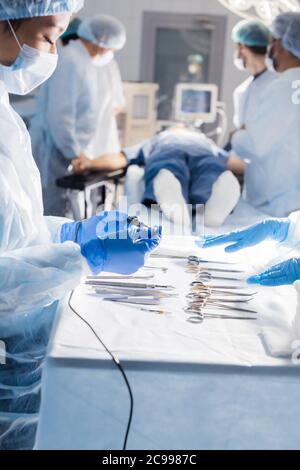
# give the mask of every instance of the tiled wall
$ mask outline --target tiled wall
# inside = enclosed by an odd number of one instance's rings
[[[86,0],[84,9],[80,16],[90,16],[96,12],[114,15],[124,23],[128,32],[128,41],[125,49],[116,56],[121,67],[123,78],[126,80],[140,80],[140,74],[141,39],[142,35],[142,16],[144,11],[156,11],[186,13],[227,15],[228,19],[227,41],[225,49],[226,53],[223,80],[222,99],[227,102],[229,119],[232,119],[232,93],[234,88],[246,77],[235,69],[232,62],[233,50],[232,51],[231,32],[232,28],[239,18],[227,10],[216,0]]]

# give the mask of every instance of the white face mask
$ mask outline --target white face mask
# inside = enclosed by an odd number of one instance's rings
[[[98,67],[102,67],[109,64],[114,58],[114,53],[111,51],[109,51],[104,54],[101,55],[99,54],[92,59],[93,64]]]
[[[238,52],[235,52],[234,59],[234,64],[238,70],[243,71],[247,70],[246,69],[244,62],[244,61],[240,56],[239,58]]]
[[[267,69],[272,72],[276,72],[274,65],[274,60],[272,58],[268,57],[266,57],[265,62]]]
[[[274,59],[271,57],[270,56],[272,52],[272,48],[269,44],[268,48],[267,53],[265,60],[265,63],[268,70],[272,72],[276,72],[276,69]]]
[[[22,47],[9,21],[8,22],[11,30],[20,48],[20,52],[15,62],[10,66],[1,66],[1,77],[5,84],[8,92],[19,95],[25,95],[29,93],[46,81],[54,72],[56,68],[58,59],[58,55],[40,51],[25,44]]]

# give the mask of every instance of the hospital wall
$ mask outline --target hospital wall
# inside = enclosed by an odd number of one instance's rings
[[[232,93],[235,87],[246,78],[245,74],[235,69],[232,59],[233,55],[233,48],[231,38],[231,31],[234,24],[241,19],[229,11],[216,0],[86,0],[84,9],[81,14],[82,17],[93,15],[96,12],[114,15],[124,23],[128,32],[128,42],[125,49],[117,55],[117,59],[120,65],[124,80],[140,80],[140,65],[142,42],[142,32],[143,12],[146,11],[199,14],[223,15],[227,16],[227,26],[225,50],[225,65],[224,65],[221,95],[221,99],[227,103],[228,117],[232,121],[233,112]]]

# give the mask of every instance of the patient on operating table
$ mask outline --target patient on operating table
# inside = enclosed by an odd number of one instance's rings
[[[144,183],[140,194],[136,197],[128,196],[132,204],[142,202],[148,206],[157,203],[167,218],[176,223],[186,222],[189,217],[187,204],[196,205],[205,205],[205,217],[206,225],[213,226],[222,225],[225,220],[235,207],[239,200],[241,191],[239,182],[231,170],[241,173],[243,172],[243,163],[239,160],[234,161],[223,151],[201,133],[184,129],[177,129],[164,132],[138,145],[125,149],[119,154],[102,156],[95,160],[89,160],[84,157],[74,160],[73,165],[74,171],[78,173],[88,170],[98,170],[109,171],[124,168],[129,165],[127,179],[127,192],[136,191],[142,176]],[[179,207],[183,210],[173,211],[174,207]]]

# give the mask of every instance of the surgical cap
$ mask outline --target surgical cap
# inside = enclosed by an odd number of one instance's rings
[[[275,39],[280,39],[284,48],[300,59],[300,13],[292,12],[284,13],[278,16],[274,21],[271,27],[271,33]]]
[[[19,19],[43,16],[49,16],[66,12],[77,12],[84,6],[84,0],[0,0],[0,20],[8,20]]]
[[[243,20],[237,24],[234,28],[232,32],[232,38],[235,43],[243,44],[249,47],[267,47],[269,43],[270,35],[270,30],[261,21],[255,20]]]
[[[108,15],[97,15],[92,18],[84,20],[79,27],[77,33],[79,37],[99,46],[106,49],[114,49],[119,50],[123,48],[126,42],[126,31],[124,27],[121,22],[114,18]]]
[[[67,39],[75,35],[77,35],[79,26],[80,25],[82,21],[78,18],[74,18],[69,25],[69,26],[65,32],[61,37],[61,39]]]

